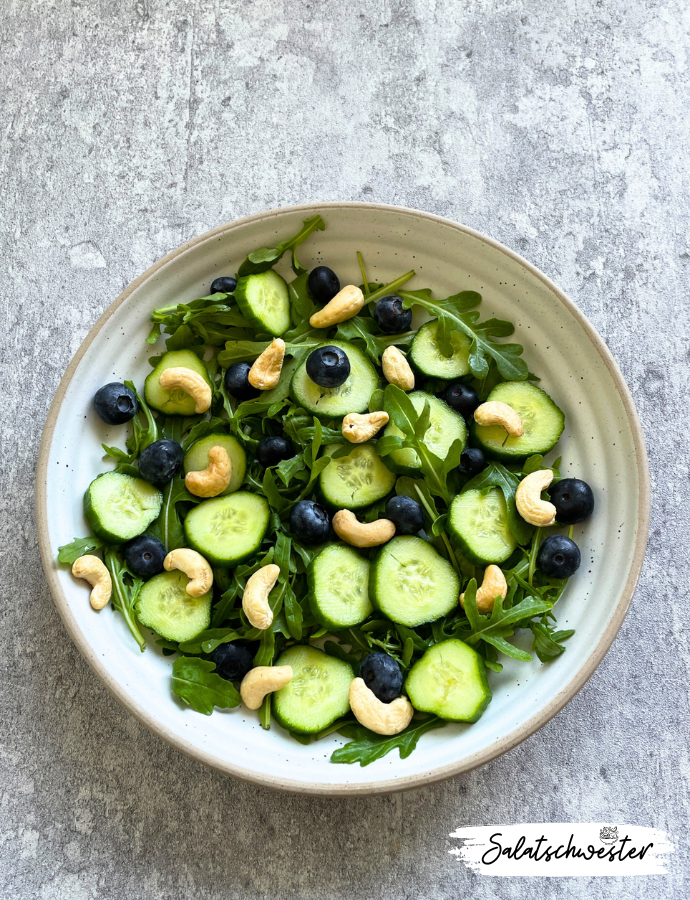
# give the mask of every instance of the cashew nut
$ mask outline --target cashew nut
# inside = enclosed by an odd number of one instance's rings
[[[186,587],[186,592],[192,597],[200,597],[206,594],[211,589],[213,582],[213,574],[211,566],[203,556],[191,549],[181,548],[169,552],[164,560],[164,567],[166,571],[178,570],[183,572],[190,579]]]
[[[521,418],[517,412],[510,406],[500,401],[490,401],[482,404],[474,411],[474,418],[477,424],[481,426],[487,426],[496,424],[502,426],[509,435],[516,437],[522,436],[524,431]]]
[[[363,307],[365,300],[364,296],[360,288],[353,285],[349,285],[344,287],[320,310],[310,317],[309,322],[312,327],[322,329],[345,321],[355,316]]]
[[[273,613],[268,602],[268,597],[280,574],[280,568],[274,564],[269,564],[261,568],[251,575],[246,584],[242,600],[242,607],[251,625],[256,629],[264,630],[271,626],[273,619]]]
[[[412,719],[414,710],[409,700],[401,695],[390,703],[381,702],[365,683],[363,679],[358,677],[351,682],[349,693],[349,700],[352,711],[359,722],[365,727],[378,734],[385,735],[392,735],[400,733],[408,726]]]
[[[292,680],[293,672],[291,665],[283,666],[259,666],[251,669],[243,679],[240,686],[240,694],[243,702],[248,709],[256,710],[260,707],[265,696],[286,686]]]
[[[360,414],[352,413],[345,416],[342,422],[342,434],[349,441],[353,443],[361,443],[366,441],[373,437],[389,420],[388,413],[381,411],[377,411],[367,414]]]
[[[254,362],[248,374],[248,380],[253,387],[262,390],[267,390],[275,388],[279,381],[284,359],[286,347],[285,342],[280,338],[275,338]]]
[[[496,597],[500,595],[503,601],[507,594],[507,583],[501,568],[495,565],[488,565],[485,571],[483,581],[476,593],[476,601],[478,612],[482,614],[490,613],[493,609]],[[465,593],[460,594],[460,604],[464,609],[464,599]]]
[[[212,389],[202,375],[186,367],[172,367],[163,371],[159,377],[159,383],[164,390],[171,391],[181,389],[195,400],[195,414],[205,413],[210,408],[212,397]]]
[[[415,385],[415,378],[411,368],[405,357],[397,347],[391,345],[385,349],[382,355],[382,367],[384,375],[388,382],[395,385],[405,391],[411,391]]]
[[[229,456],[224,447],[214,446],[209,450],[207,466],[204,470],[188,472],[185,477],[185,485],[190,492],[196,496],[206,498],[215,497],[222,493],[230,485],[232,468]]]
[[[553,472],[549,469],[542,469],[531,473],[522,479],[516,491],[516,504],[518,512],[524,520],[533,525],[540,527],[545,527],[555,524],[556,508],[551,502],[541,500],[541,492],[550,485],[553,478]]]
[[[93,609],[99,610],[106,606],[112,595],[112,581],[111,576],[106,566],[98,557],[91,555],[84,555],[76,560],[72,567],[72,573],[74,577],[86,580],[93,587],[90,596],[90,602]]]
[[[370,523],[361,523],[351,510],[340,510],[334,516],[332,522],[333,529],[340,538],[351,545],[360,548],[366,548],[380,545],[390,540],[395,534],[395,526],[392,521],[382,518]]]

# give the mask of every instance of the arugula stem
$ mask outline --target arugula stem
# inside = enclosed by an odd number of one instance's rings
[[[542,528],[537,528],[532,540],[532,545],[530,551],[529,559],[528,578],[529,586],[533,587],[533,578],[536,567],[537,554],[541,540]]]
[[[130,600],[127,590],[122,579],[120,563],[113,548],[108,548],[104,555],[106,565],[110,573],[114,592],[117,598],[118,608],[124,619],[130,632],[139,646],[142,653],[146,647],[145,641],[139,629],[133,610],[133,604]]]
[[[416,274],[414,270],[410,270],[410,271],[399,277],[388,284],[380,288],[368,295],[368,302],[371,303],[376,301],[390,293],[395,291],[402,285],[412,278]]]
[[[449,555],[450,561],[457,574],[460,575],[461,571],[453,550],[453,549],[446,534],[443,530],[440,535],[445,545]],[[418,485],[414,484],[415,490],[419,497],[421,503],[427,512],[433,523],[436,518],[433,511],[427,502],[419,488]]]
[[[259,710],[259,718],[261,726],[264,730],[270,730],[271,710],[271,695],[267,694],[265,697]]]
[[[368,297],[370,292],[369,289],[369,285],[365,269],[363,258],[361,252],[357,250],[357,256],[362,278],[364,287],[363,288],[364,297]]]
[[[568,535],[569,539],[573,540],[574,530],[574,525],[570,525],[568,531]]]

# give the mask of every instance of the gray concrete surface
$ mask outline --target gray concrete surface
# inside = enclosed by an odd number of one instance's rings
[[[690,769],[688,750],[688,413],[689,132],[688,61],[690,18],[683,0],[354,0],[120,0],[4,0],[0,19],[2,104],[0,291],[2,295],[2,599],[0,609],[0,896],[22,900],[281,898],[684,898],[690,895],[687,835]],[[283,796],[225,779],[173,751],[127,716],[91,674],[62,629],[41,571],[33,519],[34,470],[43,421],[58,380],[93,321],[131,279],[183,240],[246,212],[313,199],[365,199],[419,207],[463,221],[517,249],[565,287],[605,337],[631,385],[646,430],[655,492],[649,555],[634,606],[609,655],[580,695],[542,731],[498,761],[443,785],[402,795],[350,801]],[[667,828],[678,846],[669,875],[634,879],[481,879],[450,857],[448,833],[462,824],[601,820]]]

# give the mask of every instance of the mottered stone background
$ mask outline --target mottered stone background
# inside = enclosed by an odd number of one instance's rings
[[[689,165],[688,66],[690,11],[682,0],[290,0],[4,0],[0,19],[2,106],[0,142],[2,347],[0,687],[0,896],[24,900],[283,898],[612,898],[686,898],[689,893],[687,832],[690,771],[688,752],[688,378]],[[632,610],[606,659],[579,695],[546,727],[504,757],[447,783],[404,794],[352,800],[285,796],[223,778],[171,749],[124,712],[91,673],[66,635],[49,595],[39,559],[33,515],[34,472],[43,422],[59,378],[93,322],[129,281],[172,248],[217,224],[261,209],[319,199],[360,199],[416,206],[464,222],[518,250],[564,287],[604,336],[630,384],[646,431],[655,496],[649,553]],[[471,875],[449,853],[449,832],[465,824],[602,820],[668,829],[677,846],[669,875],[637,879],[493,879]]]

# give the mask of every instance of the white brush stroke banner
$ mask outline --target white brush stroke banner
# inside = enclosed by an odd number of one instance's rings
[[[581,876],[626,876],[667,874],[667,854],[675,850],[665,831],[645,827],[605,823],[530,823],[459,828],[449,836],[464,841],[462,846],[449,851],[468,867],[480,874],[492,876]]]

